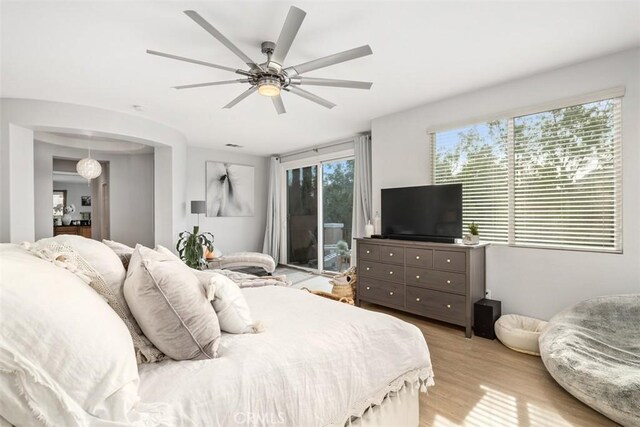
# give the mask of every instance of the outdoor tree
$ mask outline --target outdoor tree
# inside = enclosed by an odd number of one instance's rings
[[[611,190],[616,157],[614,136],[615,120],[615,101],[609,100],[574,106],[513,118],[513,146],[515,225],[516,238],[536,239],[536,227],[541,228],[540,235],[553,228],[574,238],[581,233],[589,235],[591,229],[595,230],[608,225],[613,227],[613,200]],[[463,183],[464,210],[463,222],[477,221],[485,240],[506,241],[508,214],[508,120],[500,120],[468,127],[458,131],[438,133],[435,156],[436,183]]]

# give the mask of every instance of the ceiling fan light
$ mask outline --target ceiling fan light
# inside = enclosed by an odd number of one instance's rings
[[[101,174],[102,170],[101,166],[99,162],[91,158],[84,158],[79,161],[76,166],[76,169],[79,175],[88,180],[96,178]]]
[[[258,91],[261,95],[271,97],[278,96],[281,91],[280,83],[277,79],[265,78],[258,82]]]

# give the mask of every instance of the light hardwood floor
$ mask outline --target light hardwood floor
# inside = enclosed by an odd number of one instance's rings
[[[519,426],[530,427],[591,426],[614,426],[618,425],[576,399],[559,386],[547,372],[540,358],[515,352],[505,347],[497,340],[493,341],[478,337],[465,339],[464,329],[363,302],[363,308],[379,311],[398,317],[419,327],[425,336],[431,354],[436,386],[429,388],[428,394],[421,394],[420,427],[435,426],[441,427],[456,426],[500,427]]]

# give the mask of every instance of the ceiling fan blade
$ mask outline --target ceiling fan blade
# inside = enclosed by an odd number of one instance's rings
[[[276,110],[279,115],[282,114],[286,113],[286,110],[283,103],[282,99],[280,95],[275,96],[271,97],[273,104]]]
[[[325,99],[311,93],[296,86],[291,86],[291,85],[285,88],[285,89],[297,95],[319,104],[325,107],[331,109],[337,105]]]
[[[210,67],[223,70],[245,75],[250,74],[244,70],[240,70],[229,67],[219,65],[203,61],[188,58],[166,53],[156,51],[152,50],[145,51],[149,54],[168,58],[182,61],[196,64]]]
[[[360,47],[341,52],[301,64],[292,67],[288,67],[284,70],[290,74],[294,73],[299,75],[307,72],[326,67],[355,59],[372,54],[373,53],[369,45],[365,45]]]
[[[291,6],[280,34],[276,43],[276,46],[271,57],[270,64],[273,63],[277,64],[278,69],[282,68],[282,65],[306,15],[304,11],[296,7]]]
[[[253,86],[248,89],[235,98],[229,103],[222,108],[229,109],[231,108],[247,97],[257,91],[257,86]]]
[[[187,85],[175,86],[172,88],[177,89],[186,89],[203,87],[229,84],[238,83],[248,83],[250,79],[235,79],[237,80],[232,80],[212,82],[193,84]]]
[[[373,83],[371,82],[356,81],[342,80],[319,78],[301,77],[297,77],[291,80],[292,84],[307,86],[310,85],[316,86],[337,87],[345,88],[362,89],[370,89]]]
[[[253,69],[261,69],[261,67],[257,64],[214,27],[200,15],[196,12],[192,10],[186,10],[184,13],[211,35],[224,45],[249,66]]]

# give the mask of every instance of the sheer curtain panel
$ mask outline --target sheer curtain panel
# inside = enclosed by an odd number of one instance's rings
[[[369,135],[360,135],[354,138],[354,183],[353,206],[352,233],[352,249],[351,262],[353,266],[356,260],[355,247],[356,247],[354,239],[365,235],[364,228],[368,221],[372,219],[371,211],[372,209],[372,183],[371,160],[371,143]]]
[[[280,261],[280,248],[281,228],[282,224],[280,208],[281,194],[281,186],[280,157],[271,157],[270,162],[267,210],[266,227],[263,248],[263,252],[272,256],[278,264]]]

